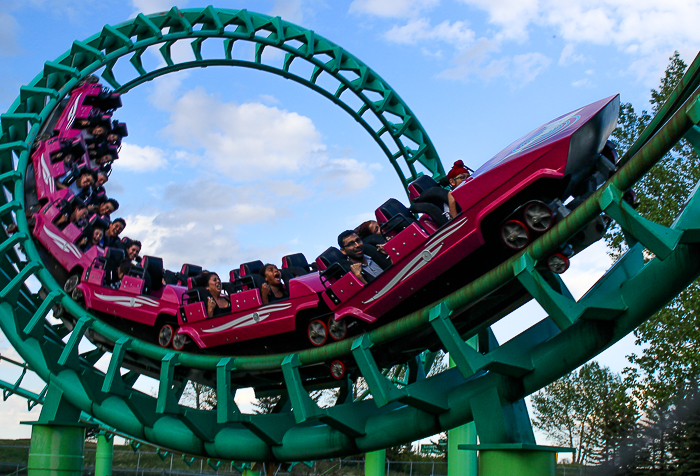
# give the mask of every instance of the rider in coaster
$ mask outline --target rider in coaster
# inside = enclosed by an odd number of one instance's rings
[[[364,222],[355,229],[355,231],[365,244],[372,244],[382,251],[383,251],[382,245],[386,243],[386,239],[382,236],[380,226],[376,220],[369,220]]]
[[[84,169],[77,174],[78,175],[73,182],[68,185],[65,182],[70,180],[69,174],[67,174],[56,181],[56,185],[58,189],[62,189],[69,188],[73,195],[85,202],[88,202],[92,194],[92,188],[96,180],[96,173],[88,169]]]
[[[124,259],[119,262],[116,272],[116,280],[109,284],[109,287],[113,289],[120,289],[123,278],[129,273],[132,265],[128,259]]]
[[[436,223],[441,226],[449,219],[455,217],[461,210],[450,192],[441,186],[426,189],[415,199],[416,205],[425,204],[437,207],[436,213],[440,213],[444,217],[431,216]],[[464,164],[462,160],[456,161],[446,177],[451,190],[453,190],[470,177],[470,170]],[[412,211],[420,213],[431,213],[423,207],[419,209],[412,209]]]
[[[126,257],[134,264],[137,265],[139,264],[141,260],[139,254],[141,250],[142,245],[140,241],[131,239],[125,237],[122,241],[123,245],[124,243]]]
[[[454,164],[447,177],[451,189],[453,190],[470,177],[470,171],[464,164],[462,160],[458,160]],[[457,214],[461,212],[459,206],[454,199],[451,191],[448,195],[448,203],[450,216],[453,218],[457,216]]]
[[[108,182],[109,178],[109,174],[101,170],[96,170],[96,181],[93,186],[92,195],[90,200],[88,204],[90,206],[99,204],[99,202],[106,198],[106,191],[104,185]]]
[[[120,233],[123,231],[126,226],[125,220],[121,218],[118,218],[111,222],[107,230],[105,231],[102,244],[102,248],[111,247],[125,249],[119,237]]]
[[[58,218],[54,222],[57,227],[62,230],[70,223],[74,224],[78,227],[82,229],[86,227],[88,223],[88,209],[82,202],[75,202],[73,205],[71,210],[64,213]]]
[[[222,286],[220,278],[216,273],[205,271],[203,271],[198,280],[199,282],[204,284],[204,286],[209,293],[206,304],[208,317],[216,317],[225,314],[230,313],[231,304],[229,299],[221,294]]]
[[[289,294],[281,278],[281,273],[276,265],[268,263],[260,269],[259,274],[266,280],[261,286],[261,300],[265,304],[290,298]]]
[[[105,220],[110,221],[111,215],[113,212],[119,209],[119,204],[117,200],[103,197],[96,205],[89,205],[88,208],[91,213],[95,213],[101,218]]]
[[[369,257],[364,254],[363,243],[354,230],[347,230],[338,235],[338,243],[341,252],[347,256],[348,260],[351,264],[351,271],[361,283],[366,284],[374,279],[382,273],[383,269]]]
[[[88,233],[87,232],[88,239],[84,247],[84,252],[95,246],[99,247],[104,235],[104,229],[102,226],[95,224],[90,227]]]

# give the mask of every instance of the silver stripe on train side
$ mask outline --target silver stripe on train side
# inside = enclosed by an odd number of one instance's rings
[[[79,100],[83,93],[80,93],[75,100],[75,101],[71,107],[68,114],[68,122],[66,128],[65,126],[65,130],[67,130],[71,128],[73,124],[76,117],[76,113],[78,105]]]
[[[398,274],[393,278],[376,294],[369,299],[363,302],[363,304],[368,304],[378,299],[390,291],[395,285],[414,274],[423,267],[437,255],[442,247],[442,243],[437,242],[448,237],[457,231],[469,220],[465,217],[452,224],[437,234],[426,244],[425,249],[404,266]]]
[[[60,236],[52,232],[44,225],[44,231],[54,242],[62,251],[69,252],[73,254],[76,258],[81,259],[82,255],[79,249],[73,244],[68,242]]]
[[[51,194],[55,193],[55,185],[54,180],[51,174],[50,168],[46,162],[46,157],[43,153],[40,160],[41,167],[42,177],[45,183],[49,188]]]
[[[159,307],[159,302],[153,299],[142,296],[112,296],[95,293],[95,297],[101,300],[117,304],[128,307],[134,308],[138,308],[143,305],[147,305],[153,307]]]
[[[203,329],[202,332],[209,333],[214,333],[234,328],[243,327],[256,323],[261,322],[267,318],[273,313],[279,311],[288,309],[293,305],[290,303],[285,303],[283,304],[273,304],[268,306],[264,306],[257,311],[246,315],[229,322],[220,326],[209,329]]]

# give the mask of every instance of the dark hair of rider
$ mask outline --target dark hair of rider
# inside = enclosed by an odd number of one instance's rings
[[[104,201],[108,202],[106,203],[111,203],[114,208],[114,211],[117,211],[119,208],[119,203],[116,199],[110,198]]]
[[[358,235],[356,234],[358,233],[353,230],[344,230],[338,237],[338,246],[343,249],[345,239],[353,235]]]
[[[273,267],[277,268],[277,266],[273,264],[269,263],[268,263],[259,269],[258,274],[262,276],[264,279],[265,275],[266,271],[267,271],[268,267]]]
[[[120,271],[123,275],[127,275],[131,268],[132,264],[128,259],[123,259],[125,260],[120,261],[119,266],[118,265]]]
[[[369,220],[364,222],[355,229],[359,238],[364,240],[367,237],[373,234],[373,233],[370,227],[372,223],[373,223],[377,222],[374,220]]]

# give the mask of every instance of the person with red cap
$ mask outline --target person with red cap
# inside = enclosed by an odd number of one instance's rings
[[[457,160],[454,164],[447,176],[450,187],[453,191],[458,186],[469,178],[471,174],[471,171],[464,164],[462,160]],[[448,204],[450,216],[454,219],[461,210],[453,197],[452,193],[448,192]]]
[[[462,160],[457,160],[450,171],[447,176],[449,184],[451,189],[454,189],[468,178],[470,177],[471,173],[470,169],[465,166]]]

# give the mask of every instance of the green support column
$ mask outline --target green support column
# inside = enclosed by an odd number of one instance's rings
[[[386,450],[380,450],[365,454],[365,476],[385,476],[386,468],[385,459],[386,461]]]
[[[245,468],[242,473],[241,476],[260,476],[261,473],[259,471],[255,471],[249,468]]]
[[[82,472],[84,453],[85,427],[77,425],[69,426],[57,425],[33,424],[28,465],[28,476],[81,476]]]
[[[556,471],[556,453],[541,451],[521,451],[507,450],[503,451],[495,450],[486,451],[482,450],[480,453],[479,466],[479,474],[482,476],[498,476],[510,474],[521,476],[554,476]]]
[[[80,411],[67,401],[61,389],[50,382],[44,401],[41,413],[37,422],[29,422],[32,426],[32,432],[28,465],[28,476],[82,476],[86,425],[79,423]]]
[[[505,444],[501,445],[483,445],[479,451],[479,461],[478,466],[479,476],[499,476],[504,475],[533,476],[555,476],[557,455],[559,451],[571,452],[573,448],[560,448],[521,444]]]
[[[448,447],[447,476],[477,476],[477,451],[467,451],[458,449],[458,445],[467,444],[475,445],[477,441],[476,427],[474,421],[448,431]],[[477,350],[478,342],[478,336],[474,336],[467,341],[468,345]],[[456,365],[450,357],[449,363],[450,369]]]
[[[95,476],[110,476],[112,473],[113,451],[113,435],[102,432],[101,431],[97,436],[95,467]]]

